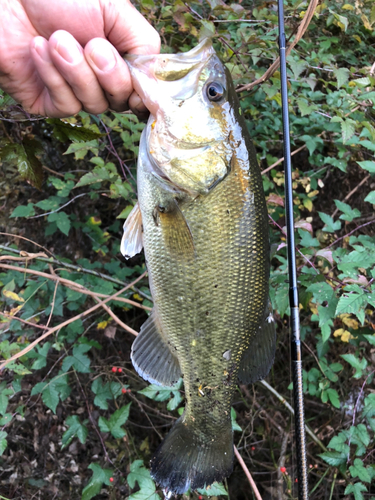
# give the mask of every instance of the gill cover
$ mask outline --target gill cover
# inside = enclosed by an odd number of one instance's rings
[[[137,56],[125,56],[132,76],[134,87],[141,97],[151,114],[145,131],[147,152],[152,173],[173,185],[177,190],[191,194],[207,194],[228,174],[232,152],[229,144],[226,115],[231,111],[227,99],[227,84],[224,66],[217,56],[209,39],[205,39],[194,49],[186,53]]]

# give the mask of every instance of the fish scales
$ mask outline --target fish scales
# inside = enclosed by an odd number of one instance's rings
[[[223,83],[226,98],[206,110],[212,123],[216,142],[210,149],[205,163],[205,149],[197,156],[187,154],[188,166],[185,185],[180,174],[176,185],[171,178],[175,174],[162,163],[167,157],[172,163],[170,143],[164,138],[166,126],[157,124],[163,116],[155,110],[141,139],[138,167],[138,200],[142,221],[142,236],[154,305],[153,316],[133,345],[132,360],[137,371],[146,379],[155,383],[175,382],[177,372],[183,377],[186,401],[185,411],[154,455],[151,471],[156,481],[169,491],[182,494],[190,487],[194,489],[219,481],[230,474],[233,466],[233,441],[231,423],[231,407],[242,362],[251,358],[251,381],[264,376],[272,363],[274,350],[274,328],[268,328],[265,319],[268,300],[269,252],[268,220],[260,172],[243,117],[239,114],[239,105],[229,73],[219,61],[209,42],[205,41],[192,53],[195,65],[197,51],[203,52],[196,93],[187,99],[179,99],[177,112],[188,117],[195,111],[192,99],[205,103],[204,98],[194,98],[212,77]],[[194,177],[194,160],[200,165],[196,170],[209,170],[204,188]],[[186,150],[190,140],[197,147],[196,131],[190,125],[182,137]],[[250,352],[255,339],[261,347],[258,354]],[[184,164],[178,157],[174,165],[181,169]],[[136,71],[130,62],[133,79],[137,80]],[[172,378],[168,365],[175,365]],[[188,64],[189,53],[181,55]],[[183,110],[188,106],[192,108],[190,115]],[[158,147],[161,143],[163,152],[158,156]],[[226,167],[223,175],[220,160]],[[176,149],[181,152],[181,139]],[[150,99],[149,105],[153,114],[153,105]]]

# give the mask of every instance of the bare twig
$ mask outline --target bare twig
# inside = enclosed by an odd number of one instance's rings
[[[49,279],[55,281],[59,280],[60,283],[69,288],[80,293],[94,297],[108,298],[112,296],[95,292],[89,290],[83,286],[73,281],[62,278],[56,275],[53,275],[32,269],[22,268],[15,266],[0,263],[0,268],[2,268],[17,271],[23,273],[31,274]],[[115,301],[123,302],[145,310],[152,310],[147,306],[145,306],[139,303],[126,298],[118,297]],[[128,289],[132,285],[127,285],[125,289]]]
[[[62,267],[79,272],[92,275],[100,278],[107,281],[117,284],[124,287],[127,283],[108,275],[89,269],[84,268],[71,264],[59,261],[54,254],[44,247],[28,239],[21,236],[7,233],[0,232],[0,236],[1,235],[11,236],[13,238],[19,238],[28,241],[33,244],[43,249],[47,252],[53,256],[53,258],[40,257],[36,257],[35,254],[28,254],[27,252],[21,251],[8,247],[4,245],[0,245],[0,249],[2,249],[23,256],[33,255],[36,260],[48,263],[61,265]],[[137,292],[139,294],[152,302],[152,297],[151,297],[140,290],[136,288],[134,288]]]
[[[295,46],[300,40],[303,36],[307,29],[311,21],[317,6],[320,0],[311,0],[304,17],[301,22],[299,26],[295,37],[293,41],[287,48],[286,52],[286,56],[288,56]],[[251,90],[255,86],[263,83],[273,75],[280,66],[280,59],[279,56],[276,60],[260,78],[235,90],[239,92],[246,90]]]
[[[117,324],[127,331],[135,336],[137,336],[138,334],[139,333],[121,321],[118,317],[108,306],[103,303],[102,304],[102,306],[105,311],[112,317]],[[98,303],[102,302],[97,298],[97,297],[94,297],[94,300]]]
[[[253,490],[255,496],[257,500],[262,500],[262,498],[256,485],[245,463],[237,449],[235,445],[234,447],[234,452],[241,466],[244,471],[247,478]]]

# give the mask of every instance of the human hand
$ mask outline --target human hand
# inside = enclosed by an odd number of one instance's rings
[[[73,115],[83,109],[87,112],[97,114],[105,111],[108,107],[119,112],[131,108],[137,115],[147,111],[138,95],[134,92],[129,71],[120,54],[128,53],[139,54],[158,53],[160,49],[160,39],[158,34],[128,0],[40,0],[1,0],[0,33],[0,87],[8,93],[30,113],[53,117],[64,117]]]

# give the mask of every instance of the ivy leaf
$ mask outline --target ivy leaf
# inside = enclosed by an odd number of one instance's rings
[[[2,455],[5,450],[7,446],[7,439],[6,441],[7,433],[4,431],[0,431],[0,455]]]
[[[130,472],[127,477],[128,485],[129,483],[130,488],[134,488],[136,482],[138,483],[140,490],[134,493],[129,496],[129,500],[160,500],[160,498],[156,491],[155,482],[151,479],[150,472],[144,466],[142,460],[137,460],[131,464],[130,468]]]
[[[104,417],[100,417],[98,422],[100,430],[103,432],[110,432],[115,439],[119,439],[125,436],[126,434],[125,430],[120,427],[125,424],[129,416],[129,411],[131,403],[115,411],[111,416],[109,420],[105,419]]]
[[[355,500],[364,500],[364,497],[362,493],[364,491],[368,492],[366,487],[363,483],[359,482],[358,482],[354,484],[349,484],[346,488],[344,494],[346,495],[352,493],[353,493],[354,497]]]
[[[29,217],[35,215],[34,204],[30,203],[27,204],[29,205],[23,206],[19,206],[15,208],[10,216],[10,218],[19,217]]]
[[[221,495],[228,496],[228,494],[223,484],[215,482],[207,488],[197,489],[198,493],[204,496],[217,496]]]
[[[68,236],[71,225],[70,219],[69,218],[67,214],[63,211],[58,211],[60,212],[56,212],[49,214],[47,218],[48,222],[56,222],[56,224],[58,228],[61,232],[67,236]]]
[[[73,438],[78,437],[79,441],[83,444],[85,443],[88,434],[88,430],[85,424],[88,420],[85,420],[82,425],[77,415],[73,415],[66,418],[65,424],[69,427],[62,437],[62,449],[69,445]]]
[[[348,467],[353,478],[357,477],[362,481],[369,482],[370,484],[371,480],[371,477],[368,471],[364,466],[362,460],[358,458],[357,457],[354,461],[353,466]]]
[[[86,344],[81,344],[74,347],[72,355],[65,358],[62,365],[62,370],[65,372],[69,370],[73,366],[77,372],[84,373],[91,373],[90,366],[90,361],[89,357],[84,353],[88,352],[91,348],[91,346]]]
[[[109,485],[111,484],[109,480],[112,477],[113,471],[109,469],[103,469],[97,464],[92,463],[87,467],[93,471],[93,474],[89,482],[83,490],[81,500],[90,500],[99,493],[101,489],[103,484]]]
[[[137,392],[153,400],[162,402],[170,399],[172,394],[172,398],[168,404],[168,409],[171,411],[177,408],[181,401],[182,401],[182,397],[179,390],[183,381],[180,379],[175,386],[167,387],[163,387],[153,384],[151,384],[142,390]]]
[[[341,229],[341,222],[339,221],[334,222],[333,218],[329,215],[322,212],[318,212],[321,219],[325,224],[324,228],[323,226],[323,231],[332,233],[336,231]]]

